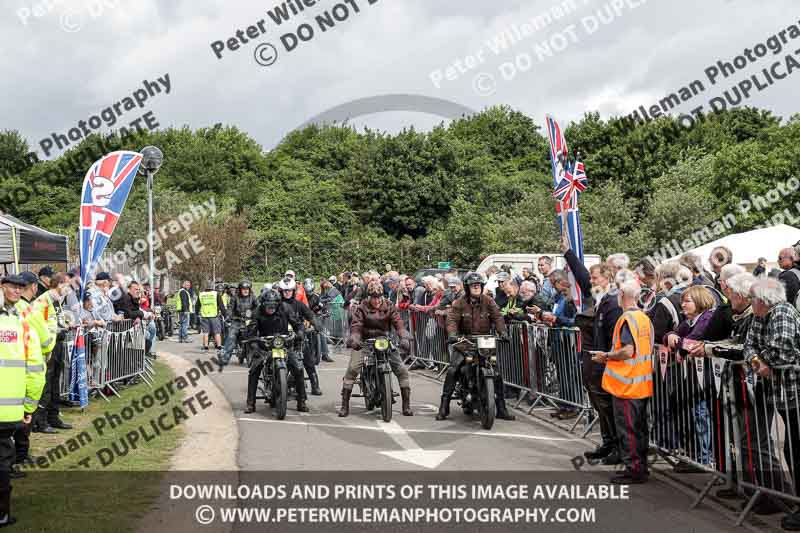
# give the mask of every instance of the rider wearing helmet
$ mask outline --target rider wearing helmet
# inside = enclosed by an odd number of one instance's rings
[[[360,373],[363,365],[362,346],[362,339],[387,336],[392,326],[401,340],[400,349],[407,353],[410,347],[410,336],[395,305],[385,298],[383,285],[378,281],[372,281],[368,286],[366,292],[367,298],[360,302],[353,311],[350,329],[350,336],[347,341],[347,346],[352,349],[349,364],[343,379],[342,404],[339,416],[346,417],[349,413],[349,403],[353,385]],[[390,352],[389,363],[400,384],[402,400],[402,413],[405,417],[414,415],[410,407],[410,385],[409,374],[397,352]]]
[[[221,366],[226,366],[229,362],[239,333],[244,326],[246,320],[253,317],[257,308],[258,303],[255,297],[252,293],[252,285],[250,281],[246,280],[242,280],[238,285],[236,293],[228,307],[228,313],[226,318],[231,321],[230,329],[226,338],[223,354],[221,360]]]
[[[507,329],[502,315],[493,298],[483,292],[486,283],[482,274],[475,272],[469,272],[464,279],[465,293],[453,303],[447,315],[446,328],[450,339],[455,339],[464,335],[490,335],[492,324],[501,339],[507,339]],[[450,364],[444,384],[440,407],[436,419],[443,420],[449,416],[449,405],[456,385],[457,377],[464,363],[464,355],[454,346],[451,352]],[[495,380],[495,388],[497,417],[506,420],[515,420],[514,416],[508,413],[503,395],[504,383],[498,368],[496,369]]]
[[[296,287],[295,298],[304,303],[307,307],[309,304],[305,290],[302,284],[297,284]],[[287,270],[284,275],[284,279],[289,278],[297,283],[295,272],[292,270]]]
[[[308,306],[316,315],[321,311],[323,307],[320,301],[320,295],[314,292],[315,286],[313,278],[306,278],[304,281],[303,286],[308,302]]]
[[[306,321],[318,331],[320,330],[317,323],[316,317],[306,304],[296,298],[297,285],[293,278],[287,277],[278,283],[278,289],[280,292],[283,302],[288,306],[301,322]],[[304,357],[303,364],[308,375],[311,386],[311,391],[312,395],[323,395],[320,387],[318,374],[316,370],[315,357]],[[298,388],[304,388],[304,381],[297,381]]]
[[[281,296],[275,291],[268,291],[262,295],[255,316],[259,336],[271,336],[289,333],[289,325],[302,342],[304,327],[302,321],[298,319],[288,306],[281,300]],[[247,406],[245,413],[251,413],[255,411],[256,393],[260,376],[266,361],[266,354],[259,349],[256,343],[250,351],[253,355],[251,359],[248,377]],[[287,356],[287,365],[294,378],[296,383],[303,384],[303,368],[298,359],[296,352],[288,349]],[[305,388],[300,385],[297,389],[297,410],[301,412],[307,412]]]

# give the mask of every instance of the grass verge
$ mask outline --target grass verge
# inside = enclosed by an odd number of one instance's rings
[[[184,431],[181,425],[176,424],[169,430],[156,434],[150,423],[164,413],[170,413],[184,401],[184,391],[173,388],[174,393],[148,408],[133,409],[134,415],[112,429],[108,423],[98,430],[95,420],[120,414],[135,401],[139,401],[175,379],[175,374],[166,364],[156,361],[153,389],[144,382],[120,390],[121,399],[114,395],[109,403],[100,398],[92,399],[86,410],[62,409],[62,418],[75,428],[53,435],[31,434],[31,455],[46,458],[39,466],[27,469],[27,477],[13,481],[12,514],[19,520],[13,530],[30,532],[76,531],[120,533],[135,530],[139,518],[144,516],[158,496],[164,471],[168,470],[170,459],[178,446]],[[142,428],[154,437],[146,443],[142,437],[133,445],[123,437]],[[170,414],[165,418],[173,425],[175,421]]]

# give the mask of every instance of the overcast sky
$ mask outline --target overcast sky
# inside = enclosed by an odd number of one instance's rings
[[[641,104],[649,106],[698,78],[707,90],[682,106],[684,111],[707,103],[710,98],[800,48],[799,38],[778,55],[771,54],[711,88],[703,70],[721,60],[727,61],[800,20],[796,1],[706,0],[613,0],[619,11],[607,25],[594,25],[598,11],[607,12],[606,0],[574,0],[572,12],[497,55],[489,45],[499,33],[565,3],[548,0],[370,0],[350,0],[337,8],[338,0],[323,0],[278,27],[267,14],[278,1],[212,0],[1,0],[0,32],[2,36],[0,129],[17,129],[38,150],[40,139],[66,131],[142,88],[142,81],[170,75],[171,93],[153,96],[143,108],[125,112],[119,122],[124,124],[151,110],[162,127],[190,125],[193,129],[218,123],[237,125],[269,150],[294,128],[329,109],[362,98],[393,94],[435,97],[476,111],[500,103],[521,110],[541,124],[547,112],[566,123],[593,109],[605,116],[627,114]],[[795,112],[800,73],[751,96],[747,103],[767,108],[786,118]],[[393,131],[408,124],[426,130],[444,119],[429,114],[392,111],[351,120],[355,124]],[[265,32],[233,51],[225,48],[218,60],[210,43],[227,39],[263,19]],[[313,38],[287,53],[280,38],[306,21],[316,30]],[[466,69],[468,55],[475,58],[468,72],[435,85],[431,76],[460,60]],[[279,55],[272,66],[257,65],[253,53],[262,42],[274,44]],[[314,17],[333,9],[341,19],[347,7],[349,18],[323,33]],[[544,42],[564,49],[541,62],[534,47]],[[519,55],[517,73],[506,64]],[[271,60],[267,49],[261,61]],[[442,105],[445,115],[453,106]]]

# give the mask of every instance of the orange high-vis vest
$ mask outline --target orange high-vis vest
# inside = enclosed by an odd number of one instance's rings
[[[621,331],[624,324],[628,325],[634,341],[634,352],[631,358],[624,360],[607,360],[602,382],[602,388],[616,397],[628,399],[640,399],[652,397],[653,393],[653,368],[651,359],[653,354],[654,340],[653,326],[648,316],[639,310],[625,312],[617,321],[613,334],[613,351],[620,350],[623,346],[621,340]]]

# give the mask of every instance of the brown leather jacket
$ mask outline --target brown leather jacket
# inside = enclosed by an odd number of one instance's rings
[[[360,343],[362,339],[368,339],[388,335],[392,325],[401,339],[409,336],[406,330],[401,316],[395,305],[384,298],[379,308],[375,309],[370,306],[368,300],[362,301],[353,312],[350,327],[350,340]]]
[[[459,298],[450,306],[446,324],[448,336],[461,335],[485,335],[490,334],[492,324],[494,324],[497,335],[506,333],[506,326],[497,304],[488,294],[482,294],[479,301],[472,302],[467,294]]]

